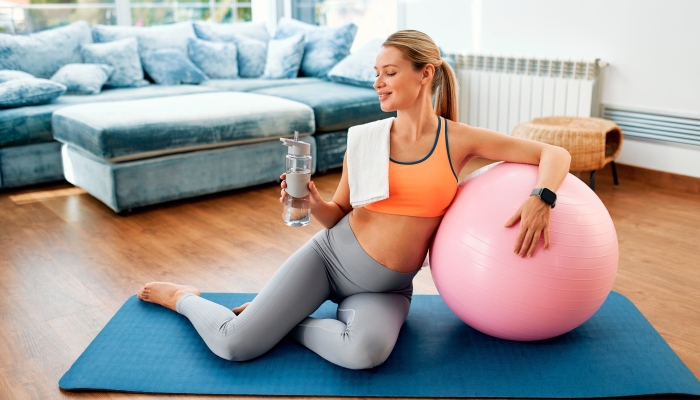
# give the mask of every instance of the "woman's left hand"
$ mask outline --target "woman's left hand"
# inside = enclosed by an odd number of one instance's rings
[[[541,235],[544,234],[544,249],[549,249],[549,226],[551,206],[547,205],[538,196],[530,196],[521,206],[511,218],[506,222],[505,227],[511,227],[520,219],[520,228],[513,251],[521,257],[532,256],[539,241]]]

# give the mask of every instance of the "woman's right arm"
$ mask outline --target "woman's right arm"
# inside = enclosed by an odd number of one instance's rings
[[[342,176],[335,194],[332,201],[328,202],[324,201],[318,192],[313,181],[309,182],[310,198],[310,207],[312,215],[326,228],[331,228],[341,219],[353,209],[350,203],[350,192],[347,174],[347,152],[344,158]],[[282,190],[282,196],[279,201],[284,202],[287,196],[286,191]],[[281,177],[283,180],[281,184],[283,190],[286,186],[285,173]]]

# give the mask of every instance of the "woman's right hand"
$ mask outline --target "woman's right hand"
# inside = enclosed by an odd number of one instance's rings
[[[326,203],[320,195],[313,181],[309,181],[308,188],[310,193],[309,200],[309,208],[313,210],[319,203]],[[286,198],[288,195],[285,189],[287,187],[286,180],[286,173],[284,173],[279,177],[282,179],[281,186],[282,187],[281,192],[280,202],[283,203],[287,200]]]

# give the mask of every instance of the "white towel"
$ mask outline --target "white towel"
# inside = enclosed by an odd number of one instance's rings
[[[348,168],[348,178],[350,190],[350,202],[353,208],[363,206],[389,197],[389,184],[390,132],[394,117],[389,118],[349,128],[347,144]]]

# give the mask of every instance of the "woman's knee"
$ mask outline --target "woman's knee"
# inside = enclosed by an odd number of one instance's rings
[[[229,361],[247,361],[255,358],[265,353],[269,349],[260,348],[259,343],[257,343],[253,340],[246,340],[245,338],[235,337],[229,337],[224,340],[217,342],[216,349],[210,346],[210,349],[218,356]]]
[[[350,338],[352,345],[347,349],[346,356],[347,368],[354,369],[366,369],[375,367],[381,365],[387,360],[393,349],[397,338],[376,334],[373,335],[366,335],[354,338]]]

